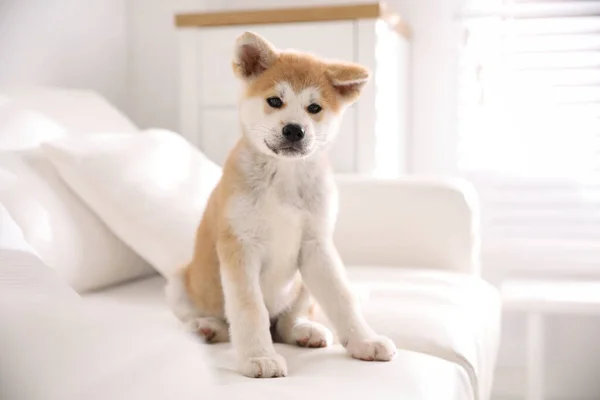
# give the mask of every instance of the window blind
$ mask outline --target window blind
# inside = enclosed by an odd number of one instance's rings
[[[460,17],[465,37],[461,47],[458,106],[458,138],[457,158],[459,171],[477,186],[480,196],[482,215],[482,254],[484,266],[546,273],[557,272],[589,273],[600,274],[600,1],[546,0],[471,0]]]

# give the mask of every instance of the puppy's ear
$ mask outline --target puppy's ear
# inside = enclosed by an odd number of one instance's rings
[[[336,62],[328,65],[327,70],[327,74],[338,94],[344,101],[351,102],[358,98],[362,89],[368,81],[370,77],[370,73],[368,69],[360,65],[352,63],[340,63]]]
[[[233,68],[236,75],[240,78],[245,80],[253,78],[261,74],[272,65],[277,59],[279,55],[276,49],[267,41],[259,35],[251,32],[245,32],[236,40],[233,59]]]

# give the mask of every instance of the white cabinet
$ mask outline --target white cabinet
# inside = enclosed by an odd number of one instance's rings
[[[346,112],[337,140],[330,152],[334,169],[341,173],[379,173],[383,175],[392,175],[402,171],[405,160],[403,150],[408,128],[405,109],[408,86],[409,37],[406,27],[397,19],[393,23],[376,2],[370,7],[362,5],[261,11],[179,15],[176,19],[180,32],[180,81],[181,133],[198,146],[213,160],[221,164],[240,134],[236,110],[239,94],[239,84],[233,75],[231,64],[233,45],[237,36],[247,30],[259,33],[280,49],[293,49],[309,52],[327,58],[361,63],[372,70],[373,78],[365,89],[359,102]]]

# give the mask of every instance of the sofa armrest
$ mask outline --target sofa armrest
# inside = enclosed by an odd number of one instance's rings
[[[336,180],[339,192],[339,212],[334,238],[344,263],[358,265],[380,265],[421,267],[479,274],[479,223],[475,192],[469,184],[461,180],[406,178],[395,180],[380,180],[357,176],[337,176]]]

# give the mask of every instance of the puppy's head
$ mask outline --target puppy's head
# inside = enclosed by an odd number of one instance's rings
[[[369,78],[369,70],[356,64],[320,60],[309,54],[283,51],[279,51],[263,38],[254,33],[246,32],[236,40],[233,61],[234,73],[245,84],[240,106],[240,115],[244,133],[251,144],[261,152],[279,158],[302,158],[326,147],[334,138],[344,110],[359,97],[361,90]]]

